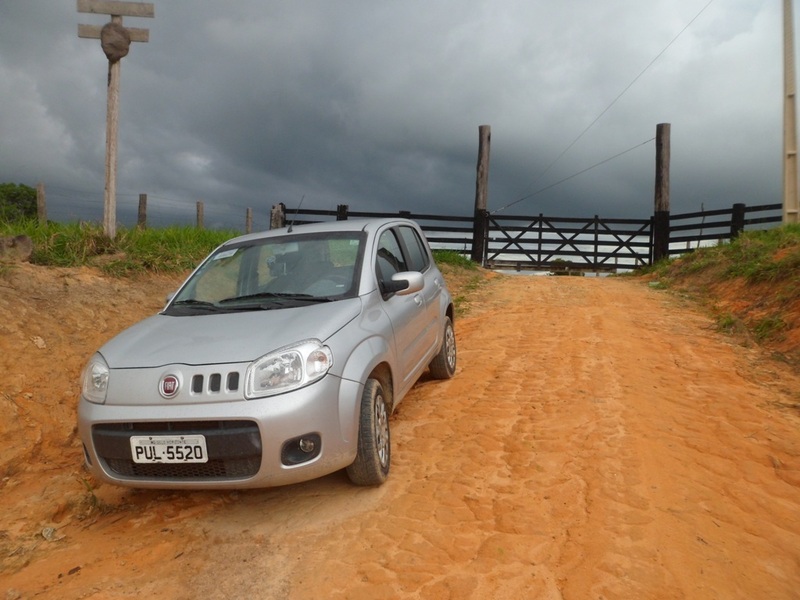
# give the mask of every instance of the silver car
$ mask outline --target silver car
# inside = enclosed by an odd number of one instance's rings
[[[213,251],[180,287],[161,312],[129,328],[104,345],[85,366],[77,417],[87,465],[98,478],[120,485],[156,488],[237,488],[277,486],[312,479],[344,468],[357,485],[383,484],[390,470],[390,415],[426,369],[434,379],[450,379],[457,368],[453,302],[419,225],[407,219],[351,220],[286,228],[234,238]]]

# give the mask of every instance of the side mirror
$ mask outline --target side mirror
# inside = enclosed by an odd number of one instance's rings
[[[424,285],[424,279],[422,273],[409,271],[394,274],[389,282],[384,282],[384,292],[389,293],[395,293],[401,296],[415,293],[421,290]]]

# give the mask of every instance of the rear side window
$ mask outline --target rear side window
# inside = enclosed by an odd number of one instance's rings
[[[416,230],[411,227],[405,226],[400,226],[399,232],[407,251],[408,269],[412,271],[425,271],[429,265],[429,258],[423,242],[420,238]]]

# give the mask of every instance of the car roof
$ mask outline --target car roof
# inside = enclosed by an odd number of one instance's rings
[[[351,219],[339,221],[330,221],[296,225],[288,225],[284,227],[240,236],[227,241],[224,245],[252,241],[274,237],[290,235],[301,235],[319,233],[356,231],[373,232],[388,225],[406,225],[419,226],[414,222],[405,218],[394,217],[395,218]]]

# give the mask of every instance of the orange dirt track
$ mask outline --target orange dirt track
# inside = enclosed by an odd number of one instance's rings
[[[293,487],[235,492],[138,491],[97,484],[85,473],[74,421],[80,369],[92,352],[117,331],[157,310],[179,279],[115,280],[90,269],[50,269],[22,264],[0,281],[0,475],[0,599],[232,598],[429,599],[797,599],[800,589],[800,376],[759,349],[745,348],[714,331],[711,321],[679,298],[633,279],[493,276],[473,294],[470,311],[456,322],[460,364],[455,378],[444,383],[422,379],[392,417],[393,464],[389,482],[377,489],[353,488],[341,473]]]

